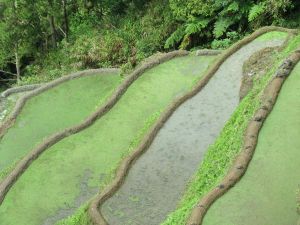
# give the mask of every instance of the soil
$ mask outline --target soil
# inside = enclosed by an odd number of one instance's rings
[[[276,59],[276,54],[279,48],[277,47],[267,47],[255,53],[244,63],[243,68],[243,75],[240,90],[240,100],[242,100],[248,93],[251,89],[252,89],[254,80],[259,79],[269,71],[272,67],[273,63]]]

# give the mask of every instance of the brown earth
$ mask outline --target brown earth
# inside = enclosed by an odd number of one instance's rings
[[[274,48],[268,47],[259,51],[254,54],[244,63],[243,68],[243,75],[241,84],[240,89],[240,101],[247,95],[252,88],[253,86],[254,81],[257,80],[261,79],[266,73],[268,71],[272,68],[273,64],[276,59],[276,53],[278,52],[279,48],[273,47]]]

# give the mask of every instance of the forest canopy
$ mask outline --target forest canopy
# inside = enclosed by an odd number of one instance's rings
[[[269,25],[275,25],[293,28],[299,27],[300,17],[300,2],[296,0],[160,0],[6,0],[0,0],[0,78],[1,84],[22,84],[48,81],[69,72],[87,68],[110,67],[122,67],[124,71],[130,70],[140,61],[158,51],[167,51],[172,49],[215,48],[226,48],[246,34],[262,26]]]

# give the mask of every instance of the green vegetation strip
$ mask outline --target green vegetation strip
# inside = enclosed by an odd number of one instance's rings
[[[0,224],[10,225],[21,224],[39,225],[47,222],[52,223],[70,214],[62,212],[69,209],[74,210],[96,193],[99,188],[112,179],[114,171],[124,156],[134,149],[141,139],[158,117],[161,111],[165,109],[174,98],[181,96],[189,91],[215,57],[204,57],[188,56],[174,59],[150,70],[133,83],[123,96],[110,111],[88,128],[55,144],[46,151],[36,160],[32,164],[9,191],[0,208]],[[169,53],[168,58],[177,54]],[[186,52],[178,52],[182,55]]]
[[[300,146],[299,134],[300,120],[299,116],[300,112],[300,106],[299,102],[300,94],[299,90],[300,82],[300,63],[298,63],[283,87],[272,112],[266,121],[259,135],[258,143],[253,158],[245,175],[239,183],[223,197],[218,200],[212,207],[204,219],[204,224],[217,224],[221,223],[230,225],[249,224],[261,224],[284,225],[296,224],[298,216],[297,213],[297,204],[295,200],[297,189],[299,185],[300,174],[292,171],[300,171],[300,154],[299,150]],[[300,49],[295,60],[299,61],[300,55]]]
[[[117,71],[98,75],[96,74],[74,79],[57,86],[29,99],[18,116],[14,124],[1,139],[0,144],[0,178],[2,172],[8,167],[16,162],[29,152],[37,145],[43,141],[43,139],[51,134],[81,121],[97,108],[97,106],[101,105],[119,83],[120,81]]]
[[[291,40],[284,49],[284,50],[277,55],[277,60],[272,70],[267,73],[261,80],[256,80],[253,88],[247,96],[243,100],[225,126],[219,137],[213,145],[209,147],[204,159],[190,184],[179,205],[177,210],[170,214],[167,219],[163,224],[164,225],[185,224],[189,215],[194,207],[201,198],[218,184],[223,178],[232,164],[232,161],[240,151],[243,143],[243,137],[249,121],[260,106],[260,97],[261,93],[269,82],[271,76],[286,57],[300,45],[300,36],[298,36],[291,39]]]

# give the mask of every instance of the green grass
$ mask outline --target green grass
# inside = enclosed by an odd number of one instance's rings
[[[207,193],[220,182],[232,164],[232,161],[241,149],[244,132],[248,124],[248,122],[252,117],[260,105],[260,95],[274,73],[284,58],[285,58],[300,45],[300,35],[291,40],[286,48],[279,54],[273,68],[260,80],[255,82],[253,88],[246,97],[245,97],[223,129],[220,135],[214,144],[210,146],[201,164],[194,177],[188,186],[187,190],[182,199],[177,209],[169,215],[167,219],[161,224],[166,225],[181,225],[185,224],[186,220],[192,209],[199,199]]]
[[[88,203],[79,208],[74,215],[68,217],[68,218],[61,220],[54,225],[91,225],[92,223],[89,216],[87,210],[88,212]]]
[[[273,32],[269,32],[262,35],[255,40],[264,41],[265,41],[273,39],[282,39],[286,38],[288,34],[285,32],[275,31],[271,31]]]
[[[208,212],[204,220],[204,225],[224,224],[231,225],[245,225],[260,224],[287,225],[296,224],[298,218],[296,196],[297,198],[297,190],[300,184],[300,141],[299,137],[300,119],[300,62],[298,64],[285,82],[275,105],[271,113],[266,120],[262,129],[259,135],[258,144],[253,157],[245,175],[237,185],[215,203]]]
[[[106,75],[96,75],[83,77],[66,82],[39,95],[34,97],[27,102],[13,127],[9,129],[0,142],[0,178],[7,171],[9,167],[29,152],[46,137],[58,131],[76,124],[80,122],[95,110],[98,106],[102,104],[120,82],[120,77],[116,74],[110,74]]]
[[[94,191],[110,182],[114,176],[114,172],[123,157],[135,148],[149,128],[157,119],[162,111],[170,104],[173,99],[189,91],[196,79],[200,79],[206,69],[215,57],[204,57],[188,56],[174,59],[152,69],[147,72],[132,85],[116,105],[104,116],[95,122],[92,126],[81,132],[65,139],[50,148],[33,163],[12,188],[0,208],[0,225],[41,225],[50,215],[56,215],[59,210],[72,207],[76,208],[83,203],[77,201],[83,190],[84,179],[88,179],[85,188]],[[86,220],[86,215],[81,214],[69,221]],[[84,212],[84,207],[78,211]]]

